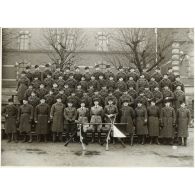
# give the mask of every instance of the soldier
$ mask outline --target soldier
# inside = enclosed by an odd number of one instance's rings
[[[149,83],[150,79],[150,74],[151,73],[147,72],[147,68],[143,68],[142,76],[143,74],[144,76],[144,77]]]
[[[30,80],[26,77],[26,73],[23,71],[21,73],[21,78],[19,78],[17,85],[17,89],[16,89],[19,102],[20,102],[21,105],[24,98],[25,92],[27,89],[30,83]]]
[[[72,89],[70,89],[68,84],[65,84],[64,87],[64,93],[67,97],[71,95]]]
[[[169,67],[168,70],[167,74],[170,81],[173,83],[175,80],[176,75],[175,74],[173,71],[172,67]]]
[[[161,111],[163,100],[163,95],[160,91],[158,86],[157,85],[154,89],[153,94],[156,106],[158,106],[159,110]]]
[[[151,101],[154,97],[152,92],[150,91],[148,86],[146,86],[143,92],[145,97],[147,98],[147,105],[149,105]]]
[[[24,97],[25,99],[29,99],[27,98],[31,95],[32,91],[34,91],[32,84],[29,84],[28,88],[25,92]]]
[[[133,77],[133,80],[136,82],[138,80],[139,76],[135,71],[135,69],[134,68],[130,68],[129,72],[127,74],[127,79],[130,79],[128,78]]]
[[[94,90],[94,95],[92,97],[92,102],[94,102],[96,98],[97,100],[98,98],[98,103],[101,107],[103,104],[103,100],[101,96],[102,95],[100,95],[98,90],[96,90],[95,92]]]
[[[117,105],[119,108],[119,102],[120,98],[123,94],[124,93],[120,91],[119,88],[116,88],[116,89],[113,94],[117,99]]]
[[[59,89],[57,83],[54,82],[53,85],[52,90],[54,95],[57,95],[59,93]]]
[[[135,109],[136,125],[136,133],[138,136],[140,141],[140,137],[141,139],[141,144],[144,145],[145,143],[146,135],[148,134],[147,121],[148,120],[147,117],[148,117],[147,115],[147,111],[145,106],[143,106],[141,101],[138,101],[137,104],[137,108]]]
[[[55,82],[57,82],[55,81],[59,79],[59,76],[63,76],[63,75],[61,71],[60,66],[57,66],[55,71],[52,76]]]
[[[108,93],[108,95],[105,99],[105,101],[104,105],[108,105],[108,100],[112,99],[114,105],[119,105],[117,103],[117,99],[113,94],[112,90],[111,89]]]
[[[52,122],[52,139],[54,143],[56,140],[56,136],[60,137],[59,138],[59,141],[62,141],[62,133],[64,130],[64,114],[63,116],[65,106],[64,105],[61,101],[62,101],[60,97],[58,98],[56,103],[52,105],[50,115],[50,119]]]
[[[123,79],[123,77],[122,78],[121,76],[116,84],[116,88],[119,88],[120,91],[123,92],[127,90],[127,86]]]
[[[120,97],[119,102],[119,108],[121,108],[124,101],[127,101],[129,106],[131,106],[133,103],[134,102],[132,97],[128,94],[128,91],[124,91],[122,96]]]
[[[85,67],[84,74],[82,75],[84,75],[87,82],[89,82],[91,78],[91,75],[89,71],[89,67]]]
[[[48,94],[48,90],[45,88],[44,83],[41,83],[40,86],[39,90],[38,88],[36,92],[37,96],[41,99],[42,97],[43,99],[45,95]]]
[[[103,102],[102,100],[102,106],[104,106],[105,99],[108,95],[108,91],[107,86],[102,86],[102,87],[99,93],[102,98]]]
[[[81,79],[82,76],[80,68],[78,66],[75,68],[74,78],[78,83],[82,80]]]
[[[59,90],[59,93],[55,96],[55,100],[58,100],[56,99],[61,98],[61,102],[65,105],[66,105],[67,99],[67,98],[66,94],[65,94],[63,89]]]
[[[94,94],[95,90],[93,86],[94,85],[89,85],[89,87],[87,91],[89,96],[92,97]]]
[[[118,71],[117,75],[116,73],[116,78],[118,81],[121,77],[123,80],[124,81],[126,81],[127,77],[126,72],[125,74],[124,70],[122,66],[119,66]]]
[[[83,95],[83,91],[84,92],[82,89],[80,84],[78,84],[76,90],[75,88],[75,93],[78,98],[81,99]]]
[[[99,77],[100,78],[96,81],[98,81],[97,88],[99,90],[103,89],[101,88],[107,85],[107,81],[104,79],[104,75],[102,74],[100,74]]]
[[[48,104],[46,103],[45,102],[45,98],[41,98],[40,100],[40,104],[36,106],[35,111],[34,122],[35,120],[36,126],[36,132],[38,136],[37,137],[37,141],[40,142],[41,140],[41,136],[45,137],[44,138],[44,141],[47,142],[47,136],[49,127],[50,119],[50,108]]]
[[[78,124],[78,127],[81,127],[83,132],[82,131],[83,140],[87,145],[86,137],[86,133],[89,127],[89,124],[83,124],[85,123],[89,123],[89,108],[85,107],[85,102],[83,99],[81,102],[81,107],[77,109],[78,122],[81,124]]]
[[[174,107],[176,110],[176,112],[178,108],[179,109],[182,102],[185,102],[185,93],[181,90],[181,86],[177,86],[176,90],[174,92]]]
[[[49,90],[49,92],[46,96],[45,94],[45,101],[50,107],[51,109],[51,107],[55,102],[55,97],[52,90]]]
[[[127,82],[127,88],[132,87],[134,88],[132,89],[136,89],[136,82],[134,81],[132,76],[130,76],[128,81]]]
[[[98,82],[93,74],[92,76],[91,74],[91,80],[89,82],[90,87],[92,85],[95,90],[97,90],[98,86]]]
[[[151,104],[147,109],[148,115],[148,128],[150,139],[150,144],[152,144],[155,138],[155,143],[159,145],[160,144],[158,140],[160,128],[159,119],[160,115],[160,111],[158,107],[158,106],[155,105],[155,100],[153,100],[152,99]]]
[[[70,99],[67,101],[68,107],[65,108],[64,111],[65,124],[65,128],[67,135],[67,139],[68,139],[75,134],[74,138],[73,141],[75,141],[77,137],[77,134],[74,133],[77,131],[76,126],[75,119],[76,121],[77,115],[77,111],[75,107],[74,106],[74,102]]]
[[[17,121],[19,121],[19,130],[21,134],[24,134],[24,138],[23,138],[22,142],[26,142],[27,140],[27,136],[28,134],[30,138],[28,142],[31,143],[32,141],[31,129],[31,125],[33,118],[33,106],[29,104],[28,105],[28,100],[24,99],[23,101],[23,105],[22,105],[19,107]]]
[[[173,144],[175,133],[176,116],[175,111],[171,106],[170,101],[169,99],[165,101],[165,108],[164,106],[161,110],[160,117],[160,121],[162,129],[161,128],[160,135],[163,139],[164,137],[164,143],[168,143],[169,141],[169,144],[173,145]]]
[[[153,92],[155,87],[159,87],[159,86],[158,82],[156,82],[154,77],[151,77],[151,78],[149,82],[149,87],[151,92]]]
[[[91,74],[94,75],[96,80],[98,80],[100,75],[104,74],[100,71],[99,65],[95,65],[95,71]]]
[[[38,105],[40,101],[39,96],[38,98],[36,94],[33,90],[31,93],[31,96],[29,96],[28,101],[29,104],[33,106],[34,109],[37,105]]]
[[[144,75],[141,75],[139,79],[137,81],[137,85],[136,89],[138,90],[136,90],[139,94],[139,92],[143,92],[143,91],[145,87],[149,87],[149,83],[148,82],[145,78]]]
[[[41,82],[42,81],[38,79],[38,76],[35,76],[33,82],[32,80],[33,89],[35,90],[39,89]]]
[[[91,118],[90,123],[93,125],[90,125],[90,129],[93,131],[92,136],[92,143],[94,143],[95,139],[95,132],[98,132],[98,141],[101,145],[101,139],[100,141],[101,137],[102,119],[104,114],[103,109],[100,105],[99,107],[99,100],[100,99],[97,98],[93,99],[94,105],[95,106],[91,107],[90,114]]]
[[[115,89],[116,83],[114,79],[114,76],[110,75],[108,80],[107,81],[107,86],[108,90],[110,90],[114,91]]]
[[[180,75],[177,75],[174,82],[172,83],[173,89],[173,91],[175,91],[177,87],[177,86],[181,86],[181,90],[185,92],[184,88],[184,84],[180,81]]]
[[[46,64],[45,66],[45,70],[43,72],[43,81],[46,77],[47,79],[47,75],[52,75],[52,72],[49,64]]]
[[[30,69],[30,66],[26,66],[25,71],[27,79],[28,78],[31,83],[33,79],[33,74]]]
[[[137,105],[138,105],[139,102],[141,102],[142,106],[147,107],[148,106],[148,102],[146,97],[145,97],[143,92],[140,92],[140,93],[136,99],[135,98],[134,104]]]
[[[68,78],[69,78],[71,73],[70,68],[71,67],[67,67],[64,69],[63,78],[65,82]]]
[[[92,98],[87,94],[89,93],[85,92],[84,91],[83,96],[81,100],[81,102],[85,103],[85,105],[89,110],[91,108],[92,104]]]
[[[170,90],[168,86],[165,86],[163,90],[162,91],[164,104],[166,100],[169,100],[171,104],[172,105],[173,105],[174,95],[172,91]]]
[[[13,99],[11,98],[9,99],[8,100],[8,105],[3,108],[2,110],[2,114],[5,118],[5,133],[6,133],[8,138],[8,142],[11,142],[12,134],[13,136],[13,138],[16,144],[18,142],[17,133],[17,129],[16,127],[18,110],[15,105],[14,106]]]
[[[133,146],[133,140],[135,132],[135,113],[132,107],[128,106],[129,104],[128,100],[124,100],[123,103],[123,105],[120,111],[121,112],[120,117],[121,115],[120,120],[120,122],[123,123],[127,123],[126,128],[126,132],[129,132],[130,136],[130,145]]]
[[[151,76],[151,77],[155,78],[155,79],[158,83],[162,80],[163,76],[162,75],[159,67],[157,67],[154,72]]]
[[[131,86],[130,86],[128,90],[128,94],[133,98],[134,101],[136,99],[138,95],[135,89]]]
[[[52,73],[48,73],[46,76],[46,78],[44,80],[44,84],[47,90],[50,90],[52,88],[54,81],[54,79],[52,77]]]
[[[67,102],[72,102],[74,108],[75,106],[76,110],[79,106],[80,104],[80,99],[76,96],[75,92],[72,92],[70,96],[67,98]]]
[[[163,79],[160,81],[159,86],[161,90],[166,86],[168,86],[171,91],[172,89],[172,84],[170,80],[168,79],[168,75],[166,74],[164,74]]]
[[[188,129],[188,127],[191,121],[191,116],[190,111],[186,106],[184,101],[183,103],[182,101],[181,106],[177,111],[177,126],[179,142],[179,145],[182,145],[182,142],[184,146],[187,146]]]
[[[85,76],[83,76],[82,75],[81,80],[79,83],[81,86],[82,90],[86,92],[88,88],[88,83],[85,78]]]
[[[63,76],[61,75],[58,77],[60,78],[56,80],[56,82],[58,86],[59,89],[63,89],[64,85],[65,85],[65,81],[63,80]]]
[[[110,65],[106,65],[106,70],[104,74],[106,80],[108,81],[110,77],[114,77],[113,78],[115,77],[113,72],[111,72],[110,67]]]
[[[71,88],[70,89],[74,90],[77,84],[77,81],[73,78],[73,74],[71,72],[69,76],[70,77],[66,80],[65,84],[69,84],[67,85]]]
[[[35,69],[33,73],[33,78],[39,78],[37,79],[41,81],[42,77],[41,79],[41,72],[38,65],[35,65]]]

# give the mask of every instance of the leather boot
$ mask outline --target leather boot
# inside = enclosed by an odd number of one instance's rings
[[[144,145],[145,143],[145,136],[143,135],[142,139],[142,143],[140,144]]]
[[[59,133],[58,136],[60,142],[64,141],[62,139],[62,133]]]
[[[40,142],[41,141],[40,136],[41,135],[37,135],[37,142]]]
[[[11,135],[13,134],[9,133],[7,134],[8,140],[7,141],[8,143],[11,142]]]
[[[15,141],[13,142],[18,143],[18,137],[17,133],[15,133],[13,134],[14,140]]]
[[[47,135],[44,135],[44,142],[47,143]]]
[[[98,143],[101,144],[101,132],[98,132]]]
[[[92,132],[92,141],[90,142],[94,143],[95,141],[95,132]]]
[[[130,137],[130,145],[133,146],[133,144],[134,136],[132,134]]]
[[[160,145],[160,143],[158,139],[158,137],[156,137],[156,144],[159,145]]]
[[[22,143],[25,143],[27,140],[27,136],[25,134],[23,137]]]
[[[184,141],[184,146],[187,146],[187,138],[185,136]]]
[[[153,142],[153,137],[150,137],[150,146]]]
[[[172,137],[170,140],[170,145],[173,145],[174,143],[174,139]]]
[[[32,143],[33,142],[32,138],[32,134],[30,132],[29,136],[29,140],[28,143]]]
[[[57,133],[53,132],[52,137],[52,141],[55,142],[56,142],[56,134]]]

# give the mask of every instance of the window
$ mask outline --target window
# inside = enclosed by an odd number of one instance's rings
[[[19,32],[18,43],[18,49],[21,50],[28,50],[30,45],[30,41],[31,33],[30,35],[29,31],[21,31]]]
[[[97,44],[97,50],[100,51],[108,51],[109,39],[109,35],[107,33],[103,32],[98,32],[96,36]]]

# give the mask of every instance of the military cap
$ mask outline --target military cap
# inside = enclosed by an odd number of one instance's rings
[[[8,102],[13,102],[13,100],[14,99],[10,98],[9,97]]]
[[[52,76],[52,73],[50,72],[48,73],[47,74],[47,75]]]
[[[119,66],[118,69],[123,69],[123,67],[121,66]]]
[[[25,98],[22,100],[27,101],[28,101],[28,98]]]
[[[172,69],[172,67],[168,67],[168,70]]]
[[[56,65],[56,69],[60,68],[60,66],[58,65]]]
[[[99,68],[99,67],[98,63],[96,66],[95,64],[95,68]]]
[[[68,103],[72,103],[73,105],[73,101],[74,100],[70,99],[66,102]]]
[[[47,100],[43,97],[41,97],[40,100]]]
[[[68,75],[70,76],[73,76],[74,74],[72,72]]]
[[[160,70],[160,67],[156,67],[156,70]]]
[[[85,66],[85,70],[89,69],[88,65],[86,68]]]
[[[110,65],[106,65],[106,68],[110,68],[111,66]]]
[[[51,65],[47,64],[46,63],[45,67],[49,67]]]
[[[26,72],[24,71],[22,71],[21,74],[26,74]]]
[[[176,75],[176,78],[180,78],[180,75]]]
[[[171,100],[169,99],[165,99],[164,102],[165,103],[171,102]]]
[[[85,103],[85,100],[82,99],[80,103],[81,105],[81,103]]]
[[[129,103],[129,100],[128,99],[124,99],[123,98],[122,103],[126,103],[124,102]]]
[[[108,100],[106,101],[114,101],[113,98],[114,97],[108,97]]]
[[[142,104],[142,102],[143,101],[139,100],[138,99],[137,104],[140,103]]]
[[[35,65],[35,68],[38,68],[39,66],[40,65]]]
[[[26,66],[25,70],[26,69],[30,69],[30,66]]]
[[[94,98],[93,101],[93,102],[98,101],[99,103],[99,99],[98,98]]]
[[[56,99],[63,99],[59,96],[57,96]]]

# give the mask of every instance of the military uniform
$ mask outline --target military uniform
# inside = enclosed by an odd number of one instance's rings
[[[154,80],[157,81],[159,83],[162,79],[163,78],[162,74],[158,72],[155,72],[150,76],[156,79]]]
[[[150,80],[149,83],[149,87],[151,92],[153,92],[154,91],[155,87],[159,87],[158,81],[157,83],[155,80]]]
[[[135,100],[134,102],[136,106],[138,102],[141,102],[143,106],[147,107],[148,106],[148,102],[146,97],[144,96],[139,95]]]
[[[89,88],[87,91],[89,96],[92,97],[94,95],[95,89],[93,88]]]
[[[75,93],[78,98],[81,99],[83,96],[84,91],[81,89],[75,89]]]
[[[174,97],[174,96],[173,92],[168,89],[169,90],[165,89],[163,91],[162,89],[163,99],[164,103],[166,100],[170,100],[171,104],[172,105]]]
[[[167,74],[170,81],[173,82],[174,82],[176,77],[174,73],[172,72],[168,72]]]
[[[150,79],[150,73],[146,72],[144,72],[143,70],[142,75],[144,75],[145,78],[148,82]]]
[[[80,104],[80,100],[81,101],[76,95],[74,96],[73,96],[72,95],[67,98],[68,103],[69,101],[73,103],[73,107],[78,108]]]
[[[36,92],[37,96],[41,99],[42,97],[43,99],[45,95],[48,94],[48,90],[45,88],[40,88],[39,89],[38,88]]]
[[[132,88],[136,89],[136,82],[133,80],[128,80],[126,83],[127,85],[128,90],[130,87],[134,87]]]
[[[53,74],[52,76],[54,80],[58,80],[60,76],[63,76],[63,73],[60,71],[56,70]]]
[[[50,77],[51,78],[45,78],[44,80],[44,84],[46,88],[46,89],[50,90],[52,88],[54,81],[54,79]]]
[[[128,93],[134,100],[136,99],[138,95],[135,89],[130,89],[129,88]]]
[[[96,91],[98,88],[98,81],[96,80],[90,80],[88,84],[90,85],[88,86],[93,86],[93,87]]]
[[[100,90],[101,90],[101,88],[107,85],[107,80],[103,79],[98,79],[97,82],[98,80],[97,89]]]
[[[185,94],[182,90],[176,89],[174,92],[174,107],[176,110],[179,109],[182,102],[185,102]]]
[[[119,78],[123,78],[124,81],[126,81],[127,77],[126,73],[121,71],[119,71],[116,75],[116,79],[119,80]]]
[[[83,107],[81,107],[77,109],[78,121],[80,123],[89,123],[89,108]],[[89,126],[89,124],[84,124],[83,127],[83,131],[86,132],[88,130]]]
[[[96,71],[91,74],[96,78],[94,79],[98,80],[100,75],[103,75],[104,76],[102,72],[100,71]]]
[[[110,71],[106,71],[104,74],[106,80],[108,81],[110,76],[114,77],[112,78],[115,79],[115,77],[114,73]]]
[[[59,93],[59,88],[57,87],[52,87],[53,94],[56,95]]]
[[[177,87],[177,86],[181,86],[181,90],[184,91],[184,84],[180,81],[176,81],[178,80],[174,81],[172,84],[173,88],[173,91],[175,91]]]
[[[147,98],[147,103],[148,105],[151,101],[151,99],[152,101],[154,97],[152,92],[150,90],[146,90],[146,88],[143,92],[145,97]]]
[[[33,79],[33,73],[30,71],[25,71],[26,75],[26,76],[29,80],[31,83]]]
[[[171,91],[172,89],[172,85],[171,81],[167,78],[164,78],[160,81],[159,86],[161,90],[166,86],[168,86]]]
[[[131,106],[133,103],[134,102],[132,97],[128,94],[124,94],[120,97],[119,102],[119,107],[121,107],[124,101],[127,101],[129,106]]]
[[[125,82],[123,81],[118,81],[116,84],[116,88],[119,88],[120,91],[123,92],[127,90],[127,86]]]
[[[163,97],[162,93],[158,90],[159,91],[155,90],[153,92],[154,99],[153,100],[155,101],[156,107],[157,105],[160,111],[161,111],[163,99]]]
[[[24,97],[26,99],[28,99],[29,96],[31,96],[31,93],[36,91],[33,89],[28,88],[25,92]]]
[[[71,72],[69,71],[67,72],[66,70],[63,74],[63,79],[64,81],[68,80],[71,74]]]
[[[51,107],[55,102],[55,98],[54,94],[48,94],[46,95],[45,96],[46,103],[50,106],[51,109]]]
[[[108,89],[101,89],[99,93],[100,96],[101,94],[102,100],[106,100],[105,99],[108,95]],[[102,102],[103,104],[104,106],[104,101]]]
[[[88,82],[86,80],[82,80],[78,83],[80,84],[82,89],[86,92],[88,88]]]
[[[74,74],[74,79],[79,83],[81,81],[82,75],[80,72],[81,71],[76,71]]]
[[[84,102],[86,107],[90,109],[92,105],[92,98],[88,95],[84,96],[83,96],[81,100],[81,102]]]
[[[52,71],[49,69],[45,69],[43,73],[42,72],[43,76],[43,79],[47,78],[47,75],[52,75]]]
[[[99,105],[103,106],[101,105],[103,105],[103,100],[100,94],[94,94],[92,97],[92,101],[93,103],[95,99],[98,99],[99,103]]]
[[[84,73],[84,74],[86,81],[88,81],[89,82],[91,78],[91,74],[88,72]]]
[[[64,88],[64,93],[68,98],[71,94],[72,92],[72,88],[71,90],[68,86],[68,88]]]
[[[135,82],[138,80],[139,76],[136,72],[128,72],[127,74],[127,78],[128,80],[131,76]]]
[[[33,87],[35,90],[39,89],[41,82],[41,80],[37,79],[39,80],[35,80],[35,78],[32,82]]]
[[[56,85],[57,84],[59,89],[63,89],[65,84],[65,81],[63,79],[59,79],[56,81]]]
[[[71,89],[75,89],[76,85],[77,85],[77,81],[73,78],[68,78],[65,82],[65,84],[69,84],[68,85]]]
[[[107,80],[107,89],[113,91],[115,90],[116,83],[115,80]]]
[[[64,94],[58,93],[55,97],[54,99],[55,101],[59,98],[61,98],[63,104],[66,105],[67,100],[67,96],[63,93]]]
[[[42,74],[40,70],[36,70],[36,68],[33,74],[33,78],[39,78],[37,79],[41,81],[42,80],[41,76],[42,78]]]
[[[105,99],[105,101],[104,105],[108,105],[108,100],[111,99],[112,99],[114,105],[117,105],[118,101],[116,97],[113,95],[108,95]]]
[[[29,104],[33,106],[34,109],[40,102],[40,101],[39,97],[35,96],[29,96],[28,101]]]
[[[137,91],[139,92],[143,92],[144,88],[149,87],[149,85],[148,81],[144,78],[139,78],[137,82]]]

